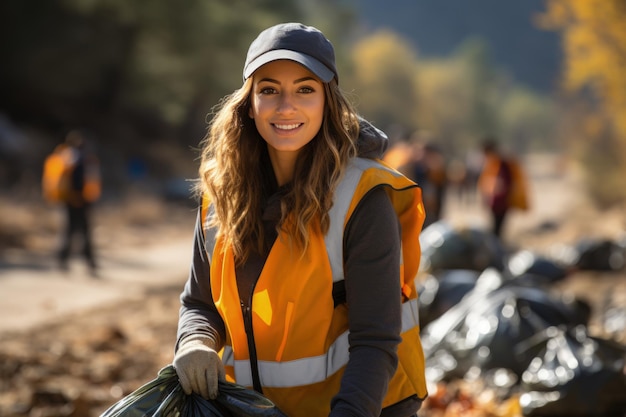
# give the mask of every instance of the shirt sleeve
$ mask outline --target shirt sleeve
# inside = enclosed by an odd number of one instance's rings
[[[339,393],[332,399],[330,417],[346,416],[375,417],[380,416],[382,403],[387,391],[388,384],[398,365],[397,349],[401,337],[400,232],[399,221],[388,196],[383,186],[372,190],[363,198],[349,222],[344,235],[344,265],[347,304],[349,313],[349,332],[350,358],[343,377]]]
[[[201,212],[199,208],[195,227],[192,262],[189,275],[180,298],[181,304],[179,315],[176,349],[177,350],[182,340],[188,337],[207,337],[212,339],[219,351],[225,339],[225,325],[213,302],[210,283],[210,264],[205,249],[205,241],[202,226]]]

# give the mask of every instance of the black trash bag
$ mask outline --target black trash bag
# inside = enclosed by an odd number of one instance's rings
[[[422,328],[439,317],[457,303],[468,293],[473,289],[480,274],[478,271],[464,270],[441,270],[427,275],[418,287],[418,306],[420,325]]]
[[[602,239],[598,240],[592,239],[583,239],[575,245],[576,258],[575,261],[575,266],[581,270],[606,271],[614,271],[623,270],[626,264],[626,253],[625,249],[622,245],[611,240]]]
[[[501,286],[501,273],[490,268],[481,274],[474,289],[459,302],[440,317],[426,326],[422,331],[421,338],[427,362],[427,378],[433,382],[462,378],[472,368],[477,367],[482,370],[501,368],[511,369],[519,378],[533,358],[514,354],[516,345],[551,326],[584,324],[584,320],[576,310],[576,305],[570,304],[552,296],[545,290],[531,287]]]
[[[142,386],[116,403],[104,412],[100,417],[287,417],[270,400],[258,393],[236,384],[224,381],[219,381],[219,394],[215,400],[207,400],[196,394],[186,395],[180,385],[174,367],[170,364],[159,371],[157,378]]]
[[[181,392],[176,374],[173,368],[166,367],[159,371],[157,378],[142,386],[130,394],[120,400],[104,412],[100,417],[133,417],[156,416],[158,410],[163,404],[168,405],[172,399],[171,394],[177,392],[177,388]]]
[[[222,407],[228,410],[233,417],[286,417],[275,405],[275,404],[257,392],[236,384],[223,381],[219,381],[219,394],[216,400]]]
[[[589,336],[584,326],[569,329],[553,327],[549,328],[518,346],[518,350],[534,356],[532,361],[522,376],[520,404],[524,415],[529,417],[540,416],[579,417],[604,416],[623,417],[626,413],[626,376],[624,372],[626,361],[626,347],[615,342]]]
[[[442,221],[438,221],[423,229],[420,235],[421,254],[420,271],[432,272],[447,269],[463,269],[481,271],[491,267],[502,271],[504,267],[504,261],[506,253],[505,247],[499,239],[490,232],[470,227],[457,229]]]
[[[548,286],[564,279],[570,275],[571,268],[557,261],[536,254],[528,250],[521,250],[509,256],[506,263],[507,271],[510,276],[509,279],[520,285],[537,285]]]

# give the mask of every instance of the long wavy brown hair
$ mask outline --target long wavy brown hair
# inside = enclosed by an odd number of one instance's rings
[[[263,202],[263,177],[268,175],[267,158],[262,157],[267,153],[267,145],[256,129],[254,122],[249,116],[252,76],[240,88],[226,97],[217,105],[206,136],[201,143],[200,181],[197,191],[208,196],[215,209],[209,220],[209,225],[218,229],[217,236],[225,239],[226,246],[232,246],[237,263],[244,262],[252,251],[262,252],[268,249],[264,247],[264,229],[262,220]],[[349,160],[356,155],[356,143],[359,132],[359,125],[356,112],[334,79],[329,83],[324,83],[325,101],[323,123],[316,137],[305,146],[299,154],[291,187],[281,200],[281,218],[276,229],[285,231],[290,240],[303,250],[307,248],[310,230],[318,230],[325,234],[329,226],[328,212],[332,205],[333,194]]]

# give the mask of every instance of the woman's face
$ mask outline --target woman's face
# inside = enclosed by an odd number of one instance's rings
[[[256,127],[260,134],[268,144],[270,155],[289,156],[295,158],[300,150],[313,139],[320,129],[323,121],[325,94],[323,83],[311,72],[300,64],[287,60],[277,60],[264,65],[254,72],[249,115],[254,119]]]

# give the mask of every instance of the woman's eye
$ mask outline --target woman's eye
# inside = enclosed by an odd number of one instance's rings
[[[276,92],[276,90],[274,88],[270,87],[264,87],[260,89],[260,94],[275,94]]]
[[[300,90],[301,93],[309,94],[314,92],[315,90],[313,88],[306,86],[305,87],[301,87]]]

